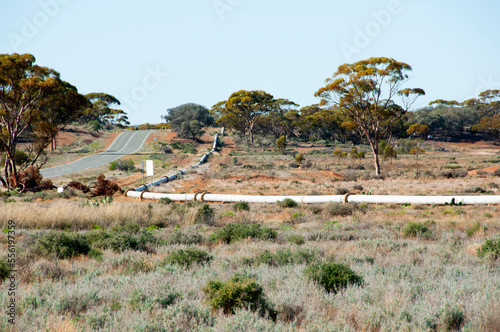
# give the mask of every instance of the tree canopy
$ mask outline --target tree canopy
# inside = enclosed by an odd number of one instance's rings
[[[206,107],[192,103],[187,103],[167,110],[167,115],[161,117],[170,124],[173,131],[176,132],[179,137],[188,138],[192,138],[197,141],[204,134],[203,128],[214,124],[214,119]]]
[[[373,153],[376,174],[380,174],[379,151],[378,143],[388,132],[395,123],[401,119],[415,101],[418,96],[426,94],[421,88],[402,88],[402,86],[409,78],[407,73],[413,69],[407,64],[390,58],[380,57],[372,58],[354,63],[341,65],[331,78],[326,80],[327,84],[316,92],[315,96],[321,98],[321,105],[333,106],[338,108],[348,120],[352,122],[364,136],[370,145]],[[396,104],[396,97],[400,98],[400,104]]]
[[[232,93],[228,100],[220,102],[212,107],[212,112],[220,115],[217,123],[241,132],[244,136],[247,132],[250,136],[251,145],[254,143],[254,134],[258,124],[261,119],[272,111],[279,105],[272,95],[264,91],[259,90],[251,91],[242,90]],[[290,102],[282,101],[282,106]]]
[[[19,183],[17,165],[15,161],[17,146],[22,135],[30,135],[34,137],[30,151],[30,158],[26,159],[22,167],[29,163],[34,164],[44,149],[67,122],[79,116],[82,109],[88,105],[87,99],[78,93],[75,87],[60,79],[59,73],[52,69],[36,65],[34,56],[30,54],[0,54],[0,150],[4,151],[6,156],[3,174],[0,179],[4,186],[11,187],[17,187]]]

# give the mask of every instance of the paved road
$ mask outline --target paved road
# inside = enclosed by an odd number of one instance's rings
[[[149,130],[141,130],[137,131],[125,131],[119,134],[117,138],[112,143],[106,151],[96,154],[87,156],[70,163],[39,170],[43,177],[50,178],[79,172],[88,169],[108,164],[113,161],[126,155],[134,153],[140,149],[148,137],[153,131]]]

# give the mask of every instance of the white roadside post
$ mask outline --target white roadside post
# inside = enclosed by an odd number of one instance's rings
[[[146,160],[146,175],[147,177],[151,177],[151,184],[153,183],[154,169],[154,165],[153,160]]]

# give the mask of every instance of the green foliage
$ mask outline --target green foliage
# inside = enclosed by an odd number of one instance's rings
[[[203,242],[203,237],[198,233],[190,234],[186,234],[180,231],[176,231],[170,235],[165,241],[166,246],[167,245],[177,245],[181,244],[188,245],[199,244]]]
[[[287,237],[287,242],[293,243],[297,245],[301,245],[305,243],[305,237],[299,234],[293,234]]]
[[[236,274],[225,282],[215,280],[211,280],[203,289],[208,298],[208,302],[212,309],[217,311],[222,309],[225,314],[234,314],[237,309],[244,309],[248,308],[253,311],[257,312],[262,316],[268,316],[274,320],[276,319],[277,313],[267,301],[262,287],[253,280],[255,279]]]
[[[499,237],[496,241],[492,239],[486,240],[485,244],[480,248],[479,248],[477,253],[480,258],[490,257],[493,259],[499,259],[500,257],[500,235]]]
[[[473,236],[480,230],[481,226],[479,222],[476,222],[473,227],[469,228],[466,228],[465,232],[468,237],[472,237]]]
[[[209,204],[203,204],[198,210],[195,218],[195,222],[197,223],[206,224],[210,224],[213,220],[215,213],[213,208],[211,208]]]
[[[429,238],[433,235],[432,234],[428,227],[425,225],[419,222],[409,222],[404,226],[403,231],[403,235],[406,237],[418,237]]]
[[[250,209],[250,207],[248,203],[249,202],[241,201],[239,202],[238,202],[233,205],[233,209],[236,211],[249,211]]]
[[[300,165],[305,159],[304,155],[301,153],[297,153],[295,156],[294,160]]]
[[[445,202],[445,205],[454,206],[462,206],[463,204],[463,202],[456,202],[455,198],[452,198],[450,202]]]
[[[461,329],[465,322],[466,318],[465,313],[458,307],[454,307],[452,308],[448,306],[447,307],[444,312],[443,319],[444,326],[444,330],[449,331],[458,331]]]
[[[92,131],[97,132],[103,129],[102,125],[99,121],[95,120],[92,120],[87,123],[87,128]]]
[[[168,205],[172,203],[173,202],[170,198],[166,197],[164,198],[160,198],[157,203],[160,204],[164,205]]]
[[[174,250],[170,253],[166,260],[166,263],[171,264],[179,265],[189,267],[194,264],[202,264],[209,263],[213,257],[206,251],[199,249],[196,247],[188,247],[190,248]]]
[[[152,246],[156,245],[161,241],[150,232],[146,229],[142,229],[136,224],[130,223],[124,226],[114,226],[110,232],[102,230],[93,231],[87,234],[86,237],[93,247],[104,249],[111,249],[115,251],[120,252],[127,250],[133,250],[150,251]]]
[[[192,138],[197,141],[204,133],[203,127],[209,126],[214,124],[214,119],[211,115],[206,107],[192,103],[187,103],[167,110],[167,115],[161,117],[170,124],[173,131],[176,132],[179,137],[186,138]]]
[[[280,136],[276,141],[276,145],[279,153],[282,154],[283,154],[286,148],[286,144],[287,144],[286,140],[286,136]]]
[[[116,160],[111,162],[109,168],[109,170],[114,171],[114,170],[127,171],[133,171],[136,169],[133,160],[129,159],[127,160]]]
[[[86,237],[79,234],[60,232],[49,232],[42,235],[42,237],[38,238],[33,246],[34,252],[42,256],[49,258],[57,258],[62,259],[71,258],[80,255],[87,255],[91,249],[89,242]]]
[[[363,286],[363,278],[357,274],[346,265],[344,264],[331,262],[320,265],[312,265],[306,268],[304,272],[308,278],[322,286],[327,292],[331,292],[335,294],[349,285]]]
[[[221,241],[228,244],[234,242],[238,241],[245,238],[255,238],[263,240],[274,239],[277,237],[277,232],[266,226],[262,226],[256,223],[247,225],[245,224],[240,224],[230,223],[219,229],[209,237],[212,242]]]
[[[14,161],[16,165],[21,165],[29,161],[29,155],[23,151],[21,150],[16,150],[15,152]]]
[[[288,198],[286,198],[282,201],[278,201],[277,204],[279,207],[286,208],[293,208],[298,206],[298,203],[294,201],[295,200]]]
[[[192,144],[186,143],[188,144],[178,143],[180,142],[175,142],[171,144],[171,145],[173,149],[181,150],[182,153],[189,154],[195,154],[197,153],[196,146]]]
[[[0,258],[0,282],[2,282],[2,281],[10,276],[11,267],[7,260],[2,258],[1,260]]]

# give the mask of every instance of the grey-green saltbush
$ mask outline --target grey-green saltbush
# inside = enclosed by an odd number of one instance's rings
[[[258,238],[262,240],[275,239],[277,236],[277,232],[268,227],[257,224],[240,224],[230,223],[219,229],[213,234],[209,238],[211,242],[221,241],[228,244],[249,237],[254,238]]]
[[[497,241],[496,239],[496,241],[492,239],[486,240],[485,244],[480,248],[479,248],[477,253],[479,258],[490,257],[493,259],[499,259],[500,257],[500,235]]]
[[[327,263],[320,265],[312,265],[305,269],[305,273],[307,277],[322,286],[327,292],[331,292],[335,294],[342,289],[347,287],[349,285],[363,286],[363,278],[358,275],[345,264],[337,263],[331,263]]]
[[[175,250],[170,253],[166,260],[166,263],[171,264],[179,265],[189,267],[194,264],[202,264],[209,263],[213,257],[207,252],[203,250],[199,249],[195,247],[189,247],[191,248],[181,249]]]
[[[89,242],[86,237],[79,234],[60,232],[50,232],[44,234],[41,238],[37,239],[34,245],[34,252],[42,256],[49,258],[57,258],[62,259],[71,258],[75,256],[88,254],[91,249]]]
[[[226,314],[234,314],[237,309],[242,309],[249,308],[250,310],[258,312],[262,316],[268,316],[274,320],[276,319],[277,313],[267,301],[262,287],[256,283],[254,279],[236,274],[227,281],[223,282],[218,280],[209,281],[207,285],[203,289],[208,298],[209,305],[215,310],[221,310]]]

